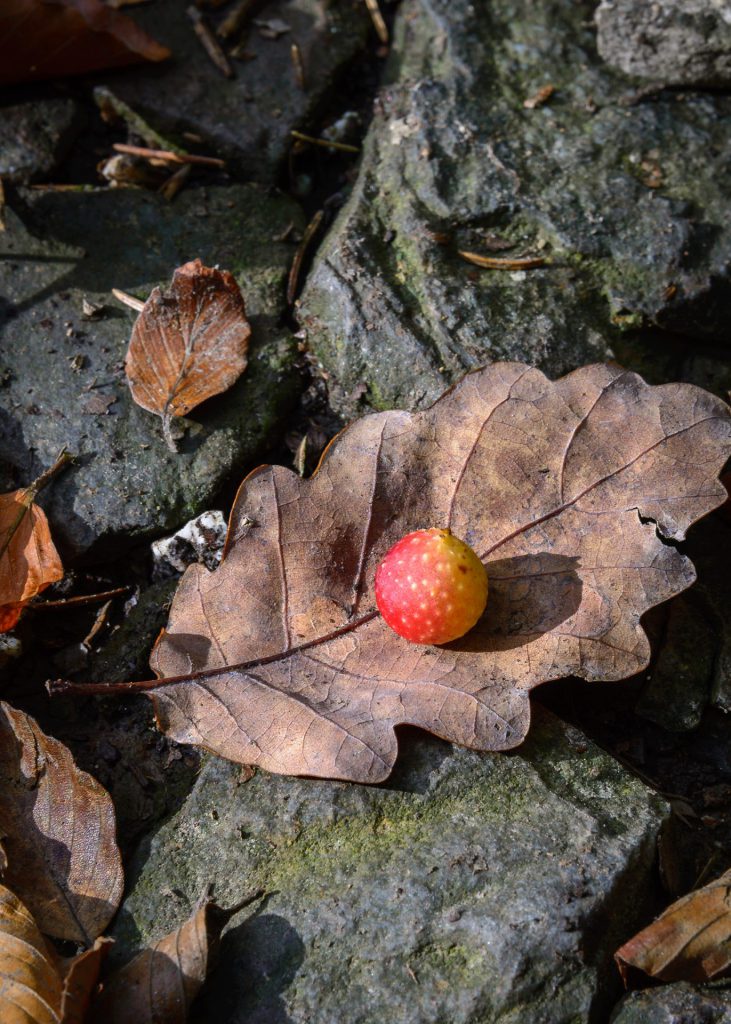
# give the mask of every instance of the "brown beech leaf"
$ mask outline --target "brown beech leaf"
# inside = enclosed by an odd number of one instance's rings
[[[177,450],[170,431],[171,419],[185,414],[205,400],[228,389],[246,369],[250,330],[243,297],[233,276],[229,272],[206,267],[197,259],[176,269],[170,291],[153,290],[134,326],[126,359],[125,368],[133,398],[139,405],[161,417],[166,440],[172,451]]]
[[[52,467],[27,488],[0,495],[0,632],[6,632],[15,626],[26,604],[47,586],[63,577],[63,566],[51,538],[48,522],[44,512],[34,502],[37,493],[71,458],[64,452]]]
[[[170,51],[158,43],[139,27],[130,17],[115,10],[98,0],[2,0],[0,7],[0,85],[87,73],[92,71],[121,66],[145,60],[160,61],[170,56]]]
[[[0,884],[0,1020],[5,1024],[62,1024],[63,983],[55,955],[46,944],[30,912],[10,890]]]
[[[681,898],[671,905],[656,921],[633,937],[615,953],[615,959],[626,986],[643,974],[664,982],[708,982],[731,975],[731,869],[708,885]]]
[[[222,565],[214,573],[197,564],[185,571],[151,661],[157,676],[173,679],[119,685],[151,692],[160,727],[180,742],[197,744],[234,761],[259,765],[271,771],[374,783],[388,777],[397,754],[395,727],[409,723],[476,750],[508,749],[521,742],[529,726],[529,689],[548,680],[575,674],[591,681],[621,679],[646,667],[650,648],[639,618],[647,609],[689,586],[695,577],[691,561],[663,538],[681,539],[689,525],[721,503],[726,493],[716,476],[731,451],[731,415],[721,400],[690,385],[647,386],[637,375],[599,364],[578,370],[555,382],[525,364],[499,363],[470,374],[423,413],[392,411],[365,417],[344,430],[327,449],[316,474],[307,480],[282,467],[260,467],[244,481],[233,507]],[[486,611],[474,629],[461,639],[441,647],[412,645],[387,628],[374,605],[374,573],[390,546],[412,529],[446,526],[473,547],[486,566],[491,586]]]
[[[94,1004],[94,1019],[110,1024],[183,1024],[187,1020],[189,1007],[205,980],[211,958],[215,955],[222,928],[236,910],[226,911],[207,901],[180,927],[138,954],[107,981]]]
[[[88,1018],[88,1013],[97,984],[103,962],[113,942],[110,938],[99,937],[91,948],[68,960],[63,961],[61,967],[63,978],[61,1009],[62,1024],[83,1024]]]
[[[111,798],[98,782],[75,766],[69,750],[60,742],[45,735],[31,717],[0,701],[0,830],[7,859],[4,882],[21,896],[45,934],[90,945],[110,921],[121,899],[123,882],[121,861],[115,838],[115,819]]]

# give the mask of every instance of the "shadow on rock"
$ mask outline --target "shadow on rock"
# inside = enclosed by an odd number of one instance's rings
[[[218,967],[211,976],[195,1005],[191,1020],[193,1024],[215,1021],[219,1024],[292,1024],[286,1006],[281,996],[293,981],[304,960],[304,945],[297,931],[281,916],[272,913],[250,917],[241,924],[228,930],[222,939]]]

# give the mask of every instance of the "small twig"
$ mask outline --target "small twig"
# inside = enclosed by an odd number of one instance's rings
[[[251,16],[255,13],[262,0],[242,0],[232,10],[218,27],[217,34],[221,39],[229,40],[237,36]]]
[[[95,618],[94,624],[88,634],[82,642],[82,646],[90,650],[94,639],[105,625],[107,620],[112,601],[108,600],[99,610]]]
[[[330,148],[351,153],[360,153],[359,147],[326,139],[311,136],[293,129],[290,133],[293,138],[305,142],[325,148]]]
[[[302,263],[305,255],[310,244],[320,227],[324,214],[324,210],[318,210],[305,230],[294,257],[290,271],[287,289],[287,304],[292,305],[295,299]]]
[[[0,177],[0,232],[4,232],[6,230],[6,226],[4,217],[6,201],[3,181]]]
[[[107,601],[112,598],[128,592],[133,588],[130,586],[122,586],[107,591],[88,595],[80,595],[69,598],[61,599],[56,599],[37,603],[30,606],[33,610],[56,609],[82,605],[93,603],[100,601]]]
[[[114,297],[124,304],[138,312],[143,310],[145,303],[133,296],[117,288],[112,288],[111,290]]]
[[[138,114],[127,104],[104,86],[96,86],[93,91],[93,97],[104,119],[109,121],[110,117],[121,119],[128,127],[134,135],[142,139],[146,145],[154,149],[159,149],[172,152],[182,156],[186,155],[186,150],[165,138],[156,131]]]
[[[301,51],[298,44],[295,41],[290,48],[290,54],[296,82],[301,91],[306,91],[304,66]]]
[[[181,167],[170,176],[160,187],[158,191],[168,202],[172,201],[184,185],[191,172],[191,165],[188,164]]]
[[[522,258],[511,259],[507,258],[489,257],[474,253],[460,250],[458,254],[467,261],[482,268],[513,271],[532,269],[547,266],[547,261],[545,257]]]
[[[112,148],[118,152],[141,157],[150,160],[158,160],[170,163],[184,165],[196,165],[220,169],[226,166],[224,159],[188,154],[182,154],[167,150],[160,150],[120,143],[115,143]]]
[[[195,6],[191,5],[186,11],[193,24],[194,30],[202,45],[212,62],[222,73],[225,77],[230,78],[234,77],[234,71],[226,55],[204,16]]]
[[[78,683],[63,679],[47,680],[46,685],[47,692],[52,696],[68,693],[105,695],[152,691],[166,686],[211,678],[233,672],[246,672],[296,655],[313,647],[349,633],[360,626],[378,617],[378,610],[367,613],[333,630],[328,634],[289,648],[286,652],[273,654],[249,661],[192,672],[182,675],[137,681],[97,683]]]
[[[365,0],[375,30],[381,43],[388,44],[389,40],[389,34],[388,29],[382,15],[379,5],[378,0]]]
[[[7,530],[0,544],[0,559],[4,556],[14,535],[18,529],[38,494],[54,477],[73,461],[73,457],[64,446],[51,467],[45,471],[22,492],[18,500],[20,507],[15,518]]]

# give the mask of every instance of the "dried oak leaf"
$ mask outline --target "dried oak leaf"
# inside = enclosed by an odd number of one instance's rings
[[[575,674],[591,681],[621,679],[646,667],[650,648],[639,618],[645,611],[692,584],[693,565],[668,539],[681,540],[688,526],[725,500],[717,475],[731,450],[731,412],[719,399],[691,385],[648,386],[640,377],[616,367],[596,365],[578,370],[555,382],[522,363],[498,363],[469,375],[423,413],[393,411],[367,416],[344,430],[329,446],[315,475],[305,480],[283,467],[260,467],[245,480],[234,504],[222,564],[215,573],[195,564],[183,576],[150,663],[158,676],[173,680],[139,684],[151,693],[160,727],[179,742],[197,744],[234,761],[259,765],[271,771],[374,783],[388,777],[397,753],[395,727],[408,723],[475,750],[507,749],[521,742],[529,725],[528,690],[548,680]],[[374,606],[374,570],[392,544],[410,530],[448,526],[476,551],[487,567],[491,590],[485,615],[466,637],[441,647],[411,645],[387,627]]]
[[[111,940],[99,939],[91,949],[67,961],[62,961],[45,942],[29,910],[10,890],[0,884],[0,1020],[5,1024],[83,1024],[92,992],[96,986],[102,959]]]
[[[210,902],[206,902],[181,926],[138,954],[107,981],[94,1004],[94,1019],[110,1024],[186,1024],[190,1005],[205,981],[211,959],[216,953],[221,931],[236,909],[227,912]]]
[[[63,577],[63,566],[51,538],[48,522],[43,510],[33,503],[33,496],[31,487],[0,495],[0,632],[6,632],[15,626],[26,604],[47,586]]]
[[[663,982],[708,982],[731,975],[731,871],[727,871],[720,878],[676,901],[654,922],[631,939],[615,953],[615,959],[626,985],[633,983],[643,974]]]
[[[122,894],[123,880],[120,855],[116,844],[114,809],[108,793],[91,776],[77,768],[68,749],[62,743],[45,735],[31,717],[0,701],[0,832],[8,862],[2,880],[21,896],[45,934],[90,945],[105,928],[117,908]]]
[[[234,277],[229,272],[206,267],[197,259],[176,269],[170,291],[153,290],[134,325],[125,365],[129,385],[135,402],[162,418],[165,438],[172,451],[176,450],[170,431],[171,419],[185,414],[205,400],[228,389],[246,369],[248,344],[251,331],[246,315],[245,303]]]
[[[98,0],[4,0],[0,6],[0,85],[87,73],[92,71],[121,66],[145,60],[160,61],[170,56],[170,51],[158,43],[139,27],[130,17],[115,10]]]

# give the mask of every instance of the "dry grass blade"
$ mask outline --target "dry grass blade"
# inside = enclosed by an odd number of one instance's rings
[[[140,406],[162,417],[164,437],[172,451],[176,450],[170,427],[172,419],[184,415],[203,401],[224,391],[234,383],[246,368],[248,343],[251,330],[247,320],[244,300],[233,276],[226,271],[204,267],[199,259],[176,269],[170,291],[153,290],[134,326],[125,365],[128,382],[134,399]]]
[[[589,366],[552,383],[534,367],[500,362],[469,375],[427,410],[413,414],[395,411],[364,417],[333,440],[314,475],[306,479],[283,467],[262,467],[247,477],[234,504],[223,561],[216,572],[191,565],[182,578],[151,664],[163,681],[126,685],[151,690],[160,727],[179,742],[197,744],[227,758],[284,773],[378,783],[390,774],[397,752],[395,728],[409,723],[476,750],[508,749],[523,740],[529,724],[529,690],[547,680],[576,674],[588,680],[625,678],[645,668],[650,648],[640,621],[644,611],[688,587],[695,577],[691,562],[667,539],[681,540],[690,524],[723,502],[727,493],[716,477],[731,451],[731,415],[722,401],[690,385],[647,386],[637,375],[609,366]],[[409,644],[386,626],[376,610],[373,575],[384,554],[404,533],[430,526],[449,527],[478,553],[490,577],[490,597],[484,617],[465,638],[437,648]]]
[[[467,251],[459,251],[459,256],[471,263],[482,268],[509,271],[515,271],[540,268],[547,265],[547,261],[544,257],[510,258],[490,257]]]
[[[121,900],[123,880],[120,856],[116,845],[114,812],[110,796],[93,778],[76,767],[69,751],[62,743],[45,735],[32,718],[0,701],[0,826],[8,863],[3,880],[21,896],[45,934],[89,945],[104,930]]]
[[[646,984],[647,976],[662,982],[707,982],[729,976],[731,972],[731,870],[709,884],[683,897],[674,903],[652,924],[639,933],[617,951],[615,959],[626,985],[631,984],[640,977]]]
[[[288,279],[287,294],[287,301],[291,306],[295,299],[304,258],[312,242],[319,231],[324,215],[324,210],[318,210],[310,221],[305,230],[294,256]]]
[[[94,1018],[109,1024],[186,1024],[189,1007],[205,980],[212,957],[216,952],[221,930],[232,914],[206,902],[180,927],[150,947],[143,950],[108,980],[94,1006]]]
[[[53,954],[46,944],[31,914],[21,901],[6,886],[0,885],[0,1019],[3,1024],[62,1024],[63,983]]]

